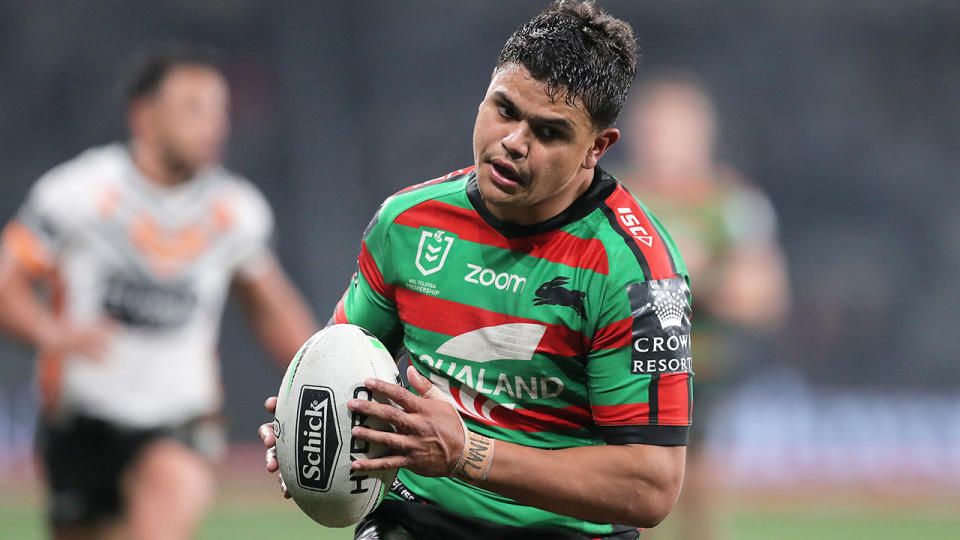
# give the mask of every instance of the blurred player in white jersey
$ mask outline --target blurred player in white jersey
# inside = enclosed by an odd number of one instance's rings
[[[216,348],[223,305],[230,289],[238,295],[252,325],[271,355],[283,366],[317,327],[309,308],[279,266],[269,246],[274,217],[266,200],[252,184],[219,165],[229,126],[229,91],[226,79],[205,51],[183,46],[162,49],[142,59],[129,78],[125,99],[130,141],[92,148],[50,171],[37,181],[20,211],[4,228],[0,266],[0,328],[36,347],[43,406],[38,427],[38,445],[48,485],[50,525],[55,538],[190,538],[214,492],[211,459],[223,439],[217,416],[222,397]]]

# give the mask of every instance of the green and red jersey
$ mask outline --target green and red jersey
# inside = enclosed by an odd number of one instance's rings
[[[611,444],[685,445],[692,414],[690,326],[690,293],[686,269],[675,246],[658,221],[616,179],[598,168],[590,188],[559,216],[529,227],[499,221],[482,203],[472,167],[401,191],[385,201],[365,233],[359,258],[359,270],[335,311],[334,322],[349,322],[367,329],[393,350],[406,347],[413,366],[442,390],[471,430],[500,440],[545,449]],[[615,525],[594,523],[530,507],[451,478],[426,478],[401,470],[399,480],[416,495],[457,513],[513,526],[555,527],[592,535],[613,533]]]

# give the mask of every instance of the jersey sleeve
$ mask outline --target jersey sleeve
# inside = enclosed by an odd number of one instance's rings
[[[86,200],[82,193],[76,193],[76,182],[70,179],[71,168],[66,165],[61,165],[40,178],[31,189],[26,200],[15,216],[5,227],[2,235],[3,249],[14,257],[30,273],[40,275],[52,270],[61,251],[68,242],[70,231],[75,229],[76,214],[81,212]]]
[[[394,354],[398,351],[402,340],[402,328],[396,306],[395,287],[391,282],[392,275],[387,237],[389,223],[382,222],[383,206],[364,231],[358,258],[358,269],[353,276],[346,291],[336,307],[330,323],[348,323],[357,325],[373,334]]]
[[[639,280],[610,286],[606,292],[599,325],[588,358],[587,370],[592,416],[608,444],[648,444],[666,446],[686,445],[692,414],[692,360],[690,338],[691,295],[687,278],[683,274],[668,278],[648,281]]]
[[[273,238],[275,226],[275,218],[269,203],[260,191],[244,179],[241,189],[232,200],[226,199],[214,204],[214,212],[217,213],[217,218],[228,222],[234,219],[233,213],[236,212],[237,225],[240,232],[234,257],[234,267],[237,274],[247,277],[255,276],[266,267],[272,255],[271,243]]]

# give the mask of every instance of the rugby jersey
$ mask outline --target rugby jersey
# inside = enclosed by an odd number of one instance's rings
[[[493,438],[544,449],[611,444],[685,445],[692,412],[690,325],[691,301],[687,273],[678,251],[661,225],[614,177],[597,168],[591,186],[566,211],[545,222],[527,227],[500,221],[483,205],[473,167],[403,190],[385,201],[365,232],[358,261],[359,270],[335,310],[334,322],[349,322],[367,329],[392,349],[407,348],[412,365],[442,391],[471,430]],[[422,477],[401,469],[398,478],[409,492],[460,514],[515,526],[555,527],[595,535],[616,532],[616,525],[594,523],[530,507],[455,479]]]

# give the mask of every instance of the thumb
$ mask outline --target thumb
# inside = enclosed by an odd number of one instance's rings
[[[424,398],[429,399],[436,399],[445,400],[443,393],[430,382],[426,377],[422,376],[414,366],[410,365],[407,369],[407,376],[410,383],[414,390]]]

